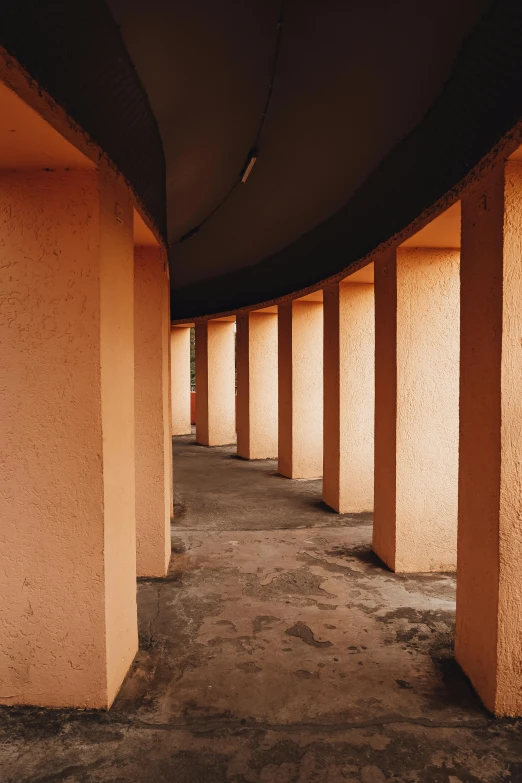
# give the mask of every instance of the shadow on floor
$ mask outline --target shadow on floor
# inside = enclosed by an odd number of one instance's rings
[[[495,720],[484,710],[453,658],[455,580],[450,574],[395,575],[371,553],[371,516],[341,517],[322,507],[320,482],[295,482],[272,476],[275,463],[231,460],[230,449],[204,449],[183,438],[174,440],[176,513],[172,530],[173,556],[166,580],[139,580],[138,591],[140,651],[110,713],[18,709],[0,711],[0,765],[2,783],[34,783],[100,781],[115,783],[440,783],[522,781],[522,722]]]

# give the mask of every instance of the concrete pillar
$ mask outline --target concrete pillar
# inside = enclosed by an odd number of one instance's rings
[[[459,251],[452,249],[407,247],[381,256],[375,263],[376,342],[375,453],[375,486],[373,547],[378,556],[392,569],[399,572],[453,571],[456,563],[458,456],[459,294]]]
[[[278,469],[281,474],[290,478],[316,478],[322,476],[323,447],[323,301],[295,301],[279,306],[278,357],[279,383],[278,387],[279,411]]]
[[[170,335],[171,355],[171,399],[172,421],[172,432],[173,436],[191,434],[191,387],[190,364],[190,327],[184,326],[176,326],[171,329]]]
[[[522,162],[508,161],[475,185],[462,202],[460,438],[456,658],[478,692],[487,708],[498,715],[522,716],[522,582],[521,578],[522,546],[521,528],[522,510],[521,466],[522,462],[522,264],[521,251],[522,221]]]
[[[210,320],[196,323],[195,331],[196,377],[196,442],[210,446],[226,445],[236,441],[235,423],[235,322],[226,320]]]
[[[277,313],[252,312],[237,315],[237,450],[239,455],[247,459],[257,459],[276,458],[278,447],[278,374],[277,336],[278,322]]]
[[[106,708],[111,704],[137,651],[134,439],[133,211],[125,182],[111,172],[79,171],[3,172],[0,196],[2,262],[0,266],[2,360],[0,364],[0,458],[2,490],[0,494],[0,628],[0,702],[7,704],[29,704],[53,707]]]
[[[166,576],[171,553],[170,522],[172,514],[172,454],[170,429],[169,378],[169,344],[170,334],[168,269],[163,250],[157,246],[135,247],[134,287],[135,345],[135,436],[137,576]]]
[[[327,287],[324,291],[324,424],[323,501],[339,513],[372,511],[374,486],[374,427],[375,343],[374,286],[370,283],[342,283]]]

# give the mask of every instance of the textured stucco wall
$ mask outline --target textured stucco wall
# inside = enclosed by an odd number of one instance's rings
[[[165,490],[163,494],[164,510],[168,534],[165,543],[166,557],[170,560],[171,552],[170,521],[174,514],[174,498],[172,452],[172,411],[170,341],[171,315],[170,308],[170,273],[166,248],[160,248],[164,272],[162,284],[162,299],[161,303],[162,313],[161,328],[162,350],[162,382],[163,448],[164,458],[163,462],[164,484]]]
[[[156,247],[136,247],[134,253],[134,314],[135,336],[135,417],[136,457],[135,464],[136,486],[136,556],[138,576],[164,576],[167,572],[171,549],[169,500],[171,480],[166,469],[170,463],[168,404],[168,355],[164,341],[170,337],[168,319],[167,276],[162,249]]]
[[[391,461],[380,469],[387,472],[387,481],[395,473],[395,490],[390,492],[387,482],[382,488],[376,477],[376,493],[383,490],[385,495],[376,506],[375,525],[376,552],[396,571],[454,571],[456,563],[458,459],[459,301],[459,250],[438,248],[398,248],[396,264],[396,289],[392,284],[385,288],[390,300],[387,307],[376,310],[376,319],[384,318],[392,332],[396,330],[396,368],[388,360],[389,378],[383,372],[378,378],[389,398],[384,403],[388,417],[394,408],[392,396],[396,395],[395,454],[388,443],[385,453],[378,456]],[[396,532],[382,530],[393,525]],[[395,327],[388,322],[395,317]],[[382,268],[378,274],[382,282]]]
[[[324,420],[323,501],[340,513],[371,511],[373,507],[374,475],[374,437],[375,339],[374,288],[372,284],[356,284],[331,285],[324,292]]]
[[[0,447],[2,477],[0,543],[0,674],[2,702],[52,706],[103,707],[109,704],[137,649],[135,580],[133,429],[132,263],[130,208],[112,175],[101,182],[95,172],[0,173],[1,291],[0,325],[2,345],[0,427],[3,434]],[[123,209],[123,223],[115,221],[115,193]]]
[[[399,248],[397,252],[397,370],[396,565],[396,571],[451,571],[456,569],[459,405],[459,284],[460,252],[452,249]]]
[[[100,240],[100,298],[101,306],[100,329],[104,488],[105,604],[107,657],[108,703],[112,702],[138,648],[135,592],[136,566],[134,408],[134,268],[133,245],[133,207],[128,189],[123,178],[105,169],[99,175]]]
[[[520,588],[522,492],[520,469],[522,450],[522,365],[521,358],[522,310],[522,163],[509,161],[504,169],[500,166],[472,188],[462,202],[462,273],[461,358],[461,397],[457,602],[456,657],[488,708],[500,715],[520,715],[522,711],[521,670],[522,592]]]
[[[209,445],[208,441],[209,437],[208,385],[208,326],[206,322],[197,322],[195,325],[195,371],[196,391],[195,395],[196,423],[196,441],[205,445]]]
[[[195,330],[196,378],[196,441],[209,446],[229,444],[236,440],[235,421],[235,334],[233,321],[209,321],[196,323]]]
[[[396,317],[397,295],[396,250],[390,250],[377,256],[374,261],[375,327],[375,418],[374,441],[375,460],[374,469],[374,519],[372,545],[375,552],[391,569],[395,568],[396,444],[396,408],[397,358],[396,351],[397,321]]]
[[[172,327],[170,335],[171,365],[171,398],[172,420],[172,435],[178,435],[191,434],[191,389],[190,366],[190,327]]]
[[[279,306],[278,332],[279,418],[278,468],[280,473],[291,478],[316,478],[322,475],[323,459],[323,302],[309,301],[295,301]]]
[[[237,446],[237,454],[246,459],[250,459],[250,422],[251,418],[250,403],[250,313],[242,313],[237,315],[236,340],[236,371],[237,389],[236,412]]]
[[[293,428],[292,381],[292,303],[286,303],[278,306],[278,470],[282,475],[292,477],[292,453],[293,441],[292,432]]]
[[[237,316],[237,450],[239,455],[249,459],[276,458],[278,449],[278,367],[277,336],[278,330],[277,313],[248,313]]]

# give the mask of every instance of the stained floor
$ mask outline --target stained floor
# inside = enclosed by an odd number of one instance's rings
[[[320,481],[291,481],[277,476],[275,461],[245,462],[234,457],[233,448],[205,449],[186,437],[174,440],[176,507],[171,568],[166,580],[141,580],[138,587],[140,651],[113,707],[108,713],[11,709],[0,710],[0,782],[5,783],[94,783],[471,783],[522,782],[522,721],[496,720],[485,711],[454,662],[452,652],[455,605],[455,579],[449,575],[398,576],[383,568],[371,552],[371,516],[337,516],[322,506]]]

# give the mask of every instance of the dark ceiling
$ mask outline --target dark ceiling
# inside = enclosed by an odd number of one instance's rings
[[[177,288],[258,263],[287,246],[340,209],[391,150],[420,123],[448,79],[462,42],[489,4],[489,0],[437,0],[429,3],[416,0],[289,0],[283,5],[277,0],[108,0],[158,121],[167,163],[167,208],[169,241],[172,245],[172,279]],[[254,141],[269,88],[281,11],[283,19],[272,96],[260,141],[258,160],[246,184],[238,184],[222,205],[193,237],[178,245],[181,237],[204,221],[236,183]]]

